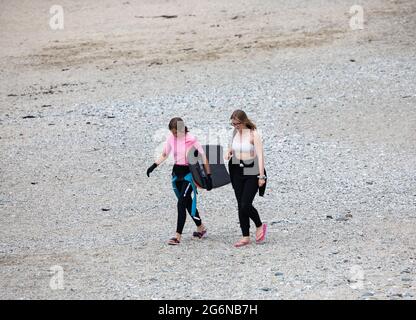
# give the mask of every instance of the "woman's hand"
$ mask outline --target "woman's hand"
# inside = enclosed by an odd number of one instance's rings
[[[164,151],[159,158],[147,169],[146,173],[148,177],[150,177],[150,173],[152,173],[154,169],[162,163],[168,158],[168,153],[167,155]]]
[[[230,150],[228,150],[225,156],[225,160],[228,161],[229,161],[232,155],[232,151]]]
[[[206,186],[206,190],[208,191],[212,190],[213,186],[212,185],[212,181],[211,174],[207,174]]]
[[[154,171],[153,170],[157,167],[157,163],[154,163],[148,168],[146,173],[148,177],[150,177],[150,173]]]
[[[264,179],[258,179],[258,186],[261,187],[265,184],[266,180]]]

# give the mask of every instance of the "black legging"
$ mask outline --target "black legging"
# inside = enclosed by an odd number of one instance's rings
[[[253,201],[259,188],[257,175],[252,172],[246,173],[244,169],[230,159],[229,165],[229,169],[232,186],[233,187],[238,204],[239,221],[243,236],[245,237],[249,236],[250,222],[251,218],[257,227],[261,227],[262,223],[257,210],[253,205]]]
[[[186,219],[186,210],[191,215],[192,211],[192,197],[191,197],[193,190],[191,184],[187,181],[182,179],[189,171],[188,166],[181,166],[175,165],[173,169],[173,173],[179,178],[175,181],[177,189],[179,192],[179,197],[177,203],[178,216],[176,233],[182,234]],[[191,216],[196,226],[200,226],[202,224],[202,220],[200,218],[198,210],[196,210],[195,217]]]

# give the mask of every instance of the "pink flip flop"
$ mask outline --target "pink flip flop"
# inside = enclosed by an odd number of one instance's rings
[[[176,237],[172,237],[174,238],[169,239],[168,244],[171,245],[179,245],[180,243],[180,242]]]
[[[193,237],[196,238],[200,239],[208,237],[207,236],[207,229],[206,229],[201,232],[193,232]]]
[[[234,247],[242,247],[250,244],[252,242],[248,241],[243,241],[242,240],[238,241],[238,242],[234,244]]]
[[[262,228],[262,235],[258,238],[256,238],[256,243],[259,244],[264,242],[266,237],[267,229],[267,224],[265,223],[263,223]]]

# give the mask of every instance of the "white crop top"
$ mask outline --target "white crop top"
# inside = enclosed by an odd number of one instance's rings
[[[254,151],[254,145],[249,142],[251,141],[244,140],[244,138],[242,142],[238,141],[241,139],[236,139],[237,135],[235,135],[233,139],[232,146],[232,148],[233,152],[246,153],[253,153]]]

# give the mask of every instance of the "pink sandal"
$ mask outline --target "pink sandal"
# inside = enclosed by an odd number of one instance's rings
[[[242,247],[250,244],[251,243],[250,240],[240,240],[234,244],[234,247]]]
[[[174,238],[169,239],[168,244],[171,245],[179,245],[180,243],[180,242],[176,237],[172,237]]]
[[[206,238],[207,236],[207,231],[206,229],[201,232],[195,231],[197,232],[193,232],[193,237],[196,238],[203,239],[201,238]]]
[[[261,236],[257,238],[256,236],[256,243],[259,244],[264,242],[266,237],[267,229],[267,225],[268,224],[264,223],[262,225],[262,232]]]

